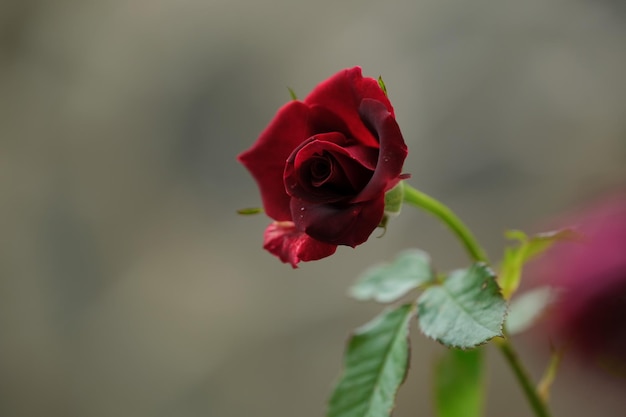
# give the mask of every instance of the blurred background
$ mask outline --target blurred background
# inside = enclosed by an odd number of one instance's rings
[[[288,85],[302,98],[319,82],[346,66],[362,65],[365,76],[383,75],[410,153],[404,169],[413,175],[409,183],[446,202],[469,224],[495,260],[501,256],[504,229],[519,228],[534,232],[544,220],[626,183],[626,10],[620,1],[542,0],[489,2],[482,0],[357,1],[129,0],[84,1],[4,0],[0,4],[0,402],[0,417],[321,416],[338,371],[348,332],[377,314],[381,306],[348,300],[346,290],[360,272],[372,263],[388,260],[401,248],[418,247],[430,251],[440,271],[463,266],[468,262],[461,248],[435,220],[408,208],[392,223],[383,239],[374,238],[356,249],[340,248],[335,256],[293,270],[262,250],[262,233],[269,220],[264,216],[238,217],[235,209],[261,204],[254,182],[234,157],[252,143],[280,106],[289,100]],[[553,414],[563,416],[623,416],[624,383],[591,375],[566,360],[554,390]],[[429,387],[432,361],[442,352],[435,343],[415,334],[410,377],[401,390],[395,416],[433,416]],[[530,416],[530,411],[499,354],[490,350],[488,416]],[[522,340],[520,350],[535,376],[540,376],[549,348],[537,349]]]

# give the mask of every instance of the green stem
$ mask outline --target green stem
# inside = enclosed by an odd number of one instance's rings
[[[404,183],[404,201],[428,212],[432,214],[449,227],[462,243],[470,256],[475,261],[489,263],[488,259],[485,252],[479,244],[471,232],[455,214],[446,206],[440,202],[429,196]],[[545,402],[542,400],[534,386],[528,373],[520,361],[518,356],[508,338],[495,339],[497,345],[514,373],[525,394],[530,405],[537,417],[550,417],[550,413]]]
[[[480,246],[470,231],[456,215],[445,205],[431,197],[404,183],[404,201],[428,212],[432,214],[444,223],[453,231],[463,244],[472,259],[478,261],[489,263],[485,252]]]
[[[523,366],[509,339],[497,339],[496,343],[505,357],[509,365],[512,369],[528,400],[532,409],[537,417],[550,417],[550,413],[545,402],[541,398],[537,390],[531,381],[529,374]]]

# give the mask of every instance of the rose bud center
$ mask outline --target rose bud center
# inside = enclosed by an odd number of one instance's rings
[[[337,132],[315,135],[293,151],[287,162],[284,177],[286,191],[289,195],[309,202],[330,203],[347,201],[359,193],[371,179],[374,171],[377,151],[356,153],[350,145],[350,141],[342,134]]]
[[[322,155],[324,156],[315,157],[311,162],[310,166],[311,184],[316,187],[322,186],[329,178],[332,175],[333,163],[328,155]]]

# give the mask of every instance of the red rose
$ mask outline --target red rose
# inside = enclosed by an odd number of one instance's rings
[[[344,70],[318,85],[303,101],[294,100],[282,107],[251,148],[239,155],[238,159],[252,174],[259,186],[265,211],[275,221],[266,229],[263,247],[295,268],[300,261],[316,260],[334,254],[337,245],[356,246],[365,242],[384,217],[384,194],[402,179],[401,170],[407,154],[407,149],[394,115],[391,104],[375,79],[363,77],[359,67]]]
[[[561,290],[561,296],[546,318],[545,326],[551,337],[561,341],[569,348],[584,358],[596,364],[621,367],[620,373],[626,371],[626,195],[606,200],[572,216],[567,222],[576,225],[583,238],[583,242],[565,242],[559,243],[534,265],[534,270],[540,280]]]

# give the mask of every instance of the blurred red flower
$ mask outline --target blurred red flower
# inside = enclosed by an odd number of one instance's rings
[[[560,290],[560,296],[545,318],[545,328],[553,341],[563,345],[567,350],[577,353],[578,357],[619,373],[626,372],[626,194],[604,200],[566,219],[582,236],[582,242],[559,242],[542,258],[533,265],[533,269],[540,280]]]

